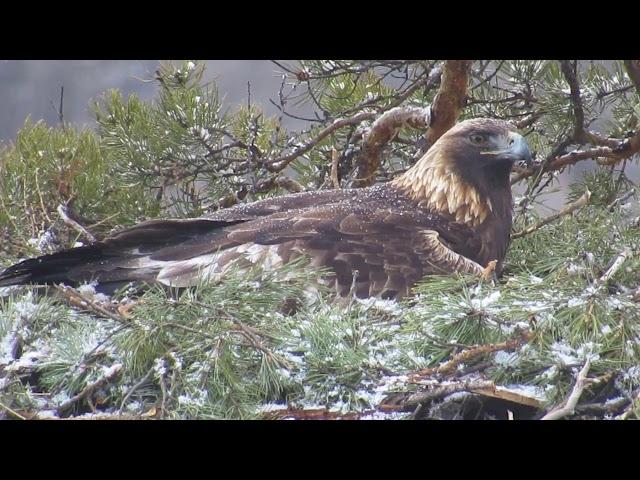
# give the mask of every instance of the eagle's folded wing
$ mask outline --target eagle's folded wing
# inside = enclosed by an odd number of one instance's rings
[[[229,267],[259,265],[270,268],[281,265],[302,255],[310,256],[312,266],[330,268],[333,272],[327,279],[343,295],[353,288],[358,296],[382,295],[387,296],[406,295],[411,286],[427,274],[449,274],[453,272],[478,272],[483,270],[480,266],[453,249],[474,254],[474,233],[467,227],[418,210],[408,211],[372,204],[361,206],[329,204],[304,208],[270,215],[217,229],[184,242],[156,250],[142,261],[138,260],[139,267],[157,267],[156,280],[174,286],[191,286],[204,276],[221,279]]]

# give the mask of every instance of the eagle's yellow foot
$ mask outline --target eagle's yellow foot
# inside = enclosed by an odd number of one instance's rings
[[[142,302],[136,301],[127,301],[129,302],[119,304],[117,308],[117,310],[118,314],[122,316],[124,318],[129,318],[133,315],[129,312],[132,310],[133,307]]]
[[[495,272],[497,264],[497,260],[493,260],[489,262],[488,263],[486,267],[485,267],[480,276],[481,276],[482,280],[487,282],[489,281],[496,280],[496,276]]]

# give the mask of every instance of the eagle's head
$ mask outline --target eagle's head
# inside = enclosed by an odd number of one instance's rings
[[[499,173],[510,173],[512,167],[515,162],[523,162],[530,165],[532,159],[529,147],[524,137],[517,133],[511,124],[504,121],[492,119],[472,119],[461,122],[453,127],[441,137],[427,154],[431,162],[437,162],[444,158],[459,170],[459,174],[467,174],[474,179],[486,172],[492,177]]]
[[[452,216],[458,221],[473,224],[482,223],[491,213],[510,214],[512,200],[509,175],[515,162],[531,163],[531,155],[527,142],[508,122],[492,119],[471,119],[459,123],[446,132],[411,169],[393,181],[393,185],[400,188],[422,205],[434,211]]]

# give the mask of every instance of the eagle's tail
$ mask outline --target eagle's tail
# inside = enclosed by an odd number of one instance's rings
[[[102,262],[114,256],[104,251],[103,245],[97,244],[67,250],[22,261],[4,270],[0,275],[0,287],[27,284],[47,284],[62,283],[72,286],[77,285],[81,279],[90,282],[91,278],[82,279],[78,277],[79,270],[89,264],[94,264]]]
[[[100,242],[26,260],[12,266],[0,273],[0,287],[27,284],[52,284],[61,283],[71,286],[77,286],[83,283],[97,282],[97,291],[109,293],[131,282],[138,283],[154,283],[160,270],[176,261],[186,261],[188,265],[191,258],[210,253],[218,247],[213,243],[217,237],[224,238],[223,227],[239,222],[227,222],[204,219],[178,220],[151,220],[122,231]]]

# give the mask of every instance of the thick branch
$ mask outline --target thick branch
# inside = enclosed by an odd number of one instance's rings
[[[577,61],[572,62],[568,60],[562,60],[560,63],[562,72],[570,88],[571,101],[573,106],[574,122],[574,129],[573,138],[577,141],[583,141],[585,136],[584,125],[585,116],[580,93],[580,89],[577,74]]]
[[[402,127],[408,126],[413,128],[426,130],[430,126],[431,113],[429,108],[405,106],[391,109],[377,119],[363,136],[362,150],[357,173],[357,177],[354,183],[354,187],[362,187],[370,185],[373,181],[374,175],[380,164],[384,146],[396,137]]]
[[[469,60],[447,60],[444,64],[440,88],[434,100],[432,108],[432,121],[429,130],[426,134],[426,151],[441,136],[455,124],[465,104],[470,68],[473,62]]]

